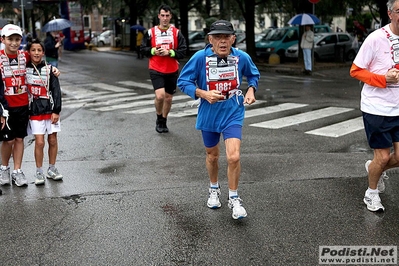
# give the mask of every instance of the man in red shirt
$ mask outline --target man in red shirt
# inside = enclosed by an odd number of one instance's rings
[[[156,124],[156,131],[159,133],[164,133],[169,132],[168,128],[166,124],[168,114],[171,108],[173,95],[176,91],[176,87],[179,67],[178,59],[184,58],[187,49],[185,38],[175,26],[170,24],[170,21],[172,17],[172,11],[170,7],[166,5],[160,5],[158,16],[160,24],[148,30],[143,39],[141,46],[141,52],[149,57],[149,68],[150,76],[155,92],[155,100],[154,100],[157,117]]]

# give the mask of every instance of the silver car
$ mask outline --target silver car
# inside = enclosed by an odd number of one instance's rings
[[[341,32],[333,32],[331,33],[319,33],[315,34],[314,43],[314,55],[316,60],[325,60],[336,59],[336,57],[342,55],[345,60],[349,61],[353,61],[355,57],[358,50],[358,44],[355,40],[350,34]],[[298,57],[298,44],[290,46],[285,53],[286,58],[297,59]]]

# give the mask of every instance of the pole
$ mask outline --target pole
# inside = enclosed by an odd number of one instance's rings
[[[24,1],[26,0],[21,0],[21,8],[22,24],[22,29],[23,33],[25,31],[25,27],[24,14]]]
[[[313,40],[312,51],[311,55],[312,57],[312,73],[314,70],[314,62],[315,64],[314,55],[314,42]],[[315,15],[315,5],[313,2],[312,11],[313,15]],[[313,27],[313,34],[314,32],[314,25]]]

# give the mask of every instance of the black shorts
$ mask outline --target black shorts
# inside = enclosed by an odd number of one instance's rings
[[[161,73],[154,70],[149,70],[150,76],[154,89],[155,90],[162,88],[165,88],[165,92],[172,95],[177,92],[176,91],[177,84],[178,72],[167,74]]]
[[[28,106],[20,106],[22,107],[18,107],[8,108],[9,112],[8,123],[9,129],[6,124],[5,127],[0,132],[0,141],[8,141],[13,140],[16,138],[23,138],[27,136],[27,128],[29,120],[29,110]]]
[[[363,120],[366,134],[368,142],[370,147],[374,149],[383,149],[392,147],[394,142],[399,142],[399,117],[394,117],[382,116],[365,113],[363,111]]]

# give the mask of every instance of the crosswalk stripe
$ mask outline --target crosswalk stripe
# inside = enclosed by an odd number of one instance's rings
[[[304,107],[309,105],[305,104],[287,103],[283,103],[278,105],[265,107],[263,108],[259,108],[245,111],[245,118],[248,118],[262,115],[274,113],[282,111],[294,109]]]
[[[115,86],[103,83],[92,83],[94,84],[89,84],[90,86],[98,88],[109,91],[117,92],[121,92],[132,91],[132,89],[128,89],[117,86]]]
[[[364,129],[363,121],[363,117],[359,117],[357,118],[356,118],[339,123],[313,130],[305,132],[306,134],[310,134],[322,136],[333,137],[339,137],[355,132],[359,130]]]
[[[192,108],[184,110],[181,110],[174,112],[171,111],[169,114],[170,117],[178,117],[193,116],[198,114],[198,110],[197,105],[196,105],[192,107]],[[249,106],[255,106],[261,104],[265,102],[264,100],[259,100]],[[246,105],[247,107],[250,105]],[[173,109],[173,104],[172,107]]]
[[[115,97],[115,94],[109,94],[109,92],[105,93],[107,94],[101,93],[94,93],[85,95],[84,98],[74,99],[75,98],[70,98],[66,100],[63,100],[63,104],[66,103],[66,104],[71,103],[71,104],[85,102],[91,101],[95,101]],[[137,93],[131,92],[127,92],[125,93],[121,93],[117,94],[118,98],[121,97],[137,95]]]
[[[106,106],[98,108],[91,108],[91,110],[96,111],[111,111],[121,109],[125,109],[130,108],[147,105],[154,104],[154,101],[152,100],[146,100],[148,101],[131,102],[123,104],[119,104],[114,106]],[[176,100],[179,100],[188,98],[188,96],[184,95],[180,95],[172,97]],[[153,99],[153,97],[155,96],[151,95]],[[104,105],[104,103],[101,104]]]
[[[118,84],[121,84],[126,86],[130,86],[134,87],[147,89],[152,90],[153,90],[153,88],[152,84],[136,82],[134,81],[119,81]]]
[[[347,112],[354,110],[353,108],[329,107],[322,109],[285,117],[258,123],[250,124],[250,126],[265,128],[273,129],[277,129],[290,126],[315,120]]]
[[[153,98],[153,95],[146,95],[146,97],[143,97],[143,95],[137,96],[125,97],[121,97],[113,98],[120,95],[120,94],[117,95],[114,94],[110,95],[105,95],[101,97],[104,98],[108,98],[108,100],[98,102],[96,101],[94,100],[98,100],[95,98],[91,99],[84,104],[85,108],[91,107],[95,107],[107,105],[118,104],[118,106],[120,102],[132,101],[150,98]],[[142,101],[136,102],[137,106],[141,106],[146,105],[153,103],[153,100],[150,100],[146,101]],[[72,103],[66,106],[72,108],[77,107]],[[76,103],[77,106],[81,105],[81,103]],[[90,102],[90,101],[94,101],[96,102]]]
[[[193,107],[194,108],[192,105],[195,101],[193,100],[191,101],[190,101],[179,103],[173,103],[169,115],[173,114],[173,110],[177,108]],[[125,111],[124,113],[131,114],[141,114],[154,112],[155,110],[154,106],[151,107],[138,109],[136,110]],[[175,100],[175,97],[174,98]]]

